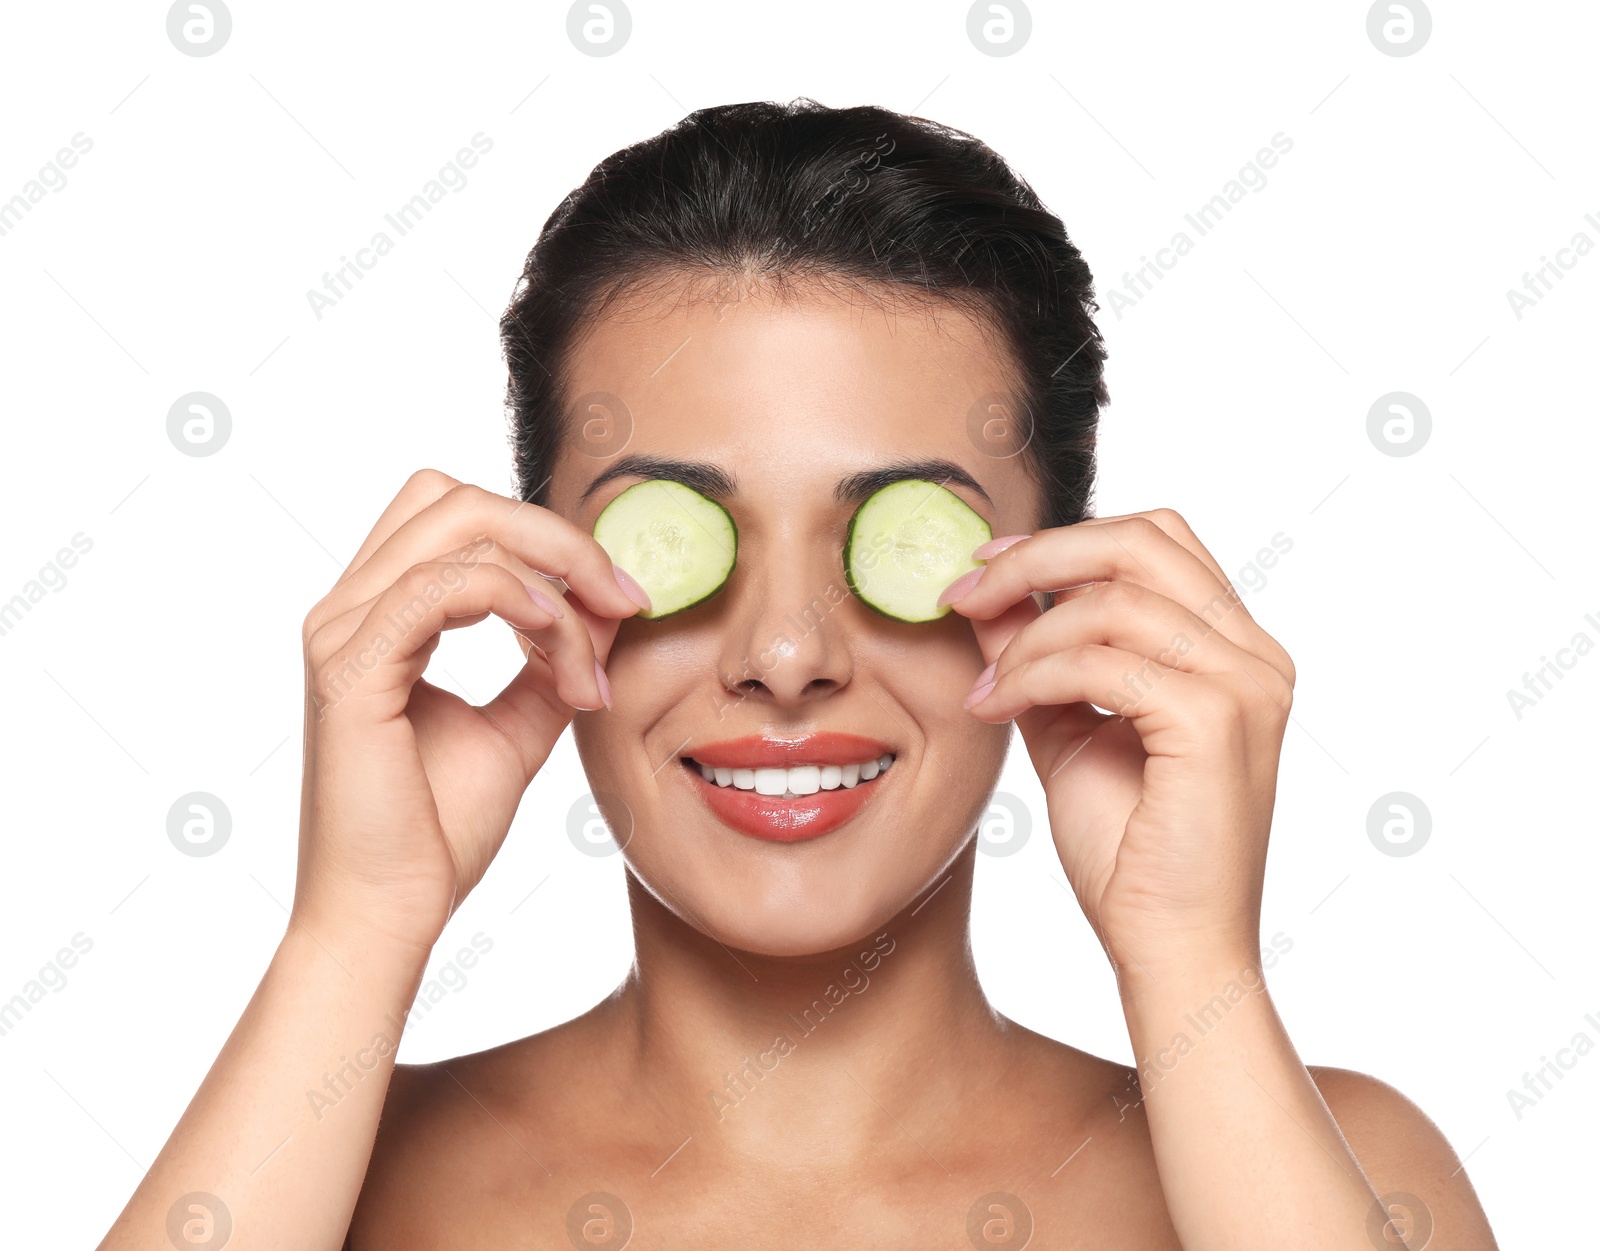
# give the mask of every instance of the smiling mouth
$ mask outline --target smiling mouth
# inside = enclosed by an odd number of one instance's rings
[[[887,771],[896,759],[891,752],[870,759],[842,764],[812,764],[787,767],[725,767],[706,764],[686,755],[681,758],[685,766],[698,772],[705,781],[721,789],[749,792],[772,799],[798,799],[833,790],[848,790],[872,782]]]

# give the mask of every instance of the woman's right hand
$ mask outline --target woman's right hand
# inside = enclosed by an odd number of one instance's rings
[[[594,538],[552,512],[424,469],[413,475],[385,511],[339,581],[305,618],[306,719],[299,858],[293,917],[316,934],[330,928],[367,933],[426,952],[501,847],[523,794],[576,709],[595,710],[611,702],[602,667],[620,622],[646,604],[631,597],[621,574]],[[474,624],[493,614],[531,643],[524,667],[492,701],[478,708],[421,677],[443,630]],[[561,602],[562,587],[540,575],[560,577],[573,594]]]

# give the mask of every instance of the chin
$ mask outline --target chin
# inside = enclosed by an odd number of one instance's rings
[[[927,828],[848,827],[803,844],[765,843],[708,824],[672,847],[654,847],[637,837],[625,852],[632,875],[659,903],[685,924],[732,951],[778,958],[815,957],[853,947],[883,932],[936,887],[965,841],[953,831],[948,847],[933,849],[926,843]]]
[[[774,958],[799,958],[823,955],[856,946],[883,931],[915,897],[915,892],[892,894],[882,899],[863,898],[840,900],[836,891],[826,891],[813,898],[779,898],[763,901],[717,921],[721,932],[708,935],[732,948]]]
[[[732,952],[798,960],[852,948],[897,924],[938,886],[977,825],[1003,761],[1008,736],[985,727],[960,745],[969,764],[967,787],[931,786],[923,753],[876,737],[830,730],[790,736],[746,736],[714,742],[701,736],[646,773],[623,747],[625,735],[578,744],[591,780],[608,779],[609,796],[632,832],[622,851],[633,883],[636,933],[650,928],[648,912],[657,904],[679,922]]]

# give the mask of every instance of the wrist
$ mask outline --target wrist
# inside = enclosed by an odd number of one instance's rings
[[[1262,1022],[1275,1018],[1259,952],[1218,952],[1148,965],[1119,968],[1118,987],[1141,1090],[1146,1097],[1193,1052],[1201,1048],[1214,1059],[1257,1035]],[[1207,1041],[1220,1036],[1228,1042]]]
[[[334,923],[293,911],[278,946],[277,959],[303,971],[320,970],[343,982],[353,980],[385,1001],[392,1000],[408,1007],[425,972],[433,943],[420,938],[401,938],[352,923]]]
[[[291,909],[289,929],[307,932],[331,947],[372,954],[404,963],[425,964],[443,931],[451,912],[449,899],[409,890],[404,901],[360,887],[348,887],[330,880],[313,879],[307,883],[298,883]]]
[[[1126,1010],[1149,1005],[1156,1008],[1207,1002],[1218,995],[1238,997],[1240,993],[1259,994],[1265,993],[1265,969],[1270,966],[1262,951],[1242,942],[1206,947],[1196,946],[1159,952],[1119,952],[1114,960],[1119,995]]]

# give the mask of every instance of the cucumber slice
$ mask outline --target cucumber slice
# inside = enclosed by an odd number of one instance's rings
[[[953,611],[949,605],[937,606],[937,598],[950,583],[984,563],[971,559],[971,551],[993,536],[989,524],[957,495],[936,482],[906,478],[880,489],[862,503],[852,518],[843,552],[847,583],[866,604],[887,617],[904,622],[924,622],[938,619]]]
[[[719,504],[682,483],[662,479],[637,483],[618,494],[596,518],[593,535],[612,559],[641,585],[653,605],[636,616],[654,620],[680,612],[707,600],[721,589],[734,567],[738,536],[731,515]]]

